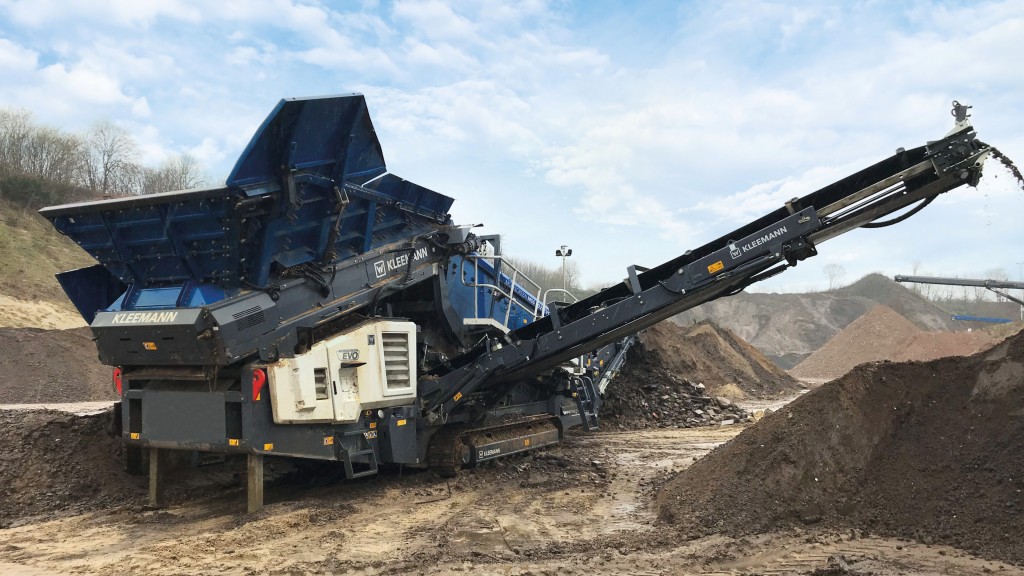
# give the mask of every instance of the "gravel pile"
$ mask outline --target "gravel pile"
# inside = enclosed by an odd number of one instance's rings
[[[927,332],[920,329],[902,315],[885,306],[878,306],[856,320],[817,351],[813,353],[790,371],[794,377],[812,379],[832,379],[842,376],[861,363],[889,360],[893,361],[928,360],[951,356],[965,356],[975,353],[996,343],[997,339],[986,331],[960,332]]]

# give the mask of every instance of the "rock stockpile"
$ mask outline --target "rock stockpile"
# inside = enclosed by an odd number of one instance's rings
[[[930,543],[944,543],[981,555],[1020,564],[1024,558],[1024,444],[1019,440],[1024,434],[1024,334],[1016,334],[990,350],[965,358],[946,358],[928,362],[878,363],[859,366],[847,375],[810,392],[763,419],[671,480],[657,496],[659,517],[696,533],[752,534],[807,524],[843,526]]]
[[[726,398],[707,396],[703,386],[661,370],[627,369],[614,381],[615,391],[606,394],[605,402],[600,412],[600,423],[624,428],[677,427],[686,428],[711,425],[725,425],[750,422],[750,414]]]
[[[996,343],[997,339],[986,331],[960,332],[927,332],[920,329],[900,314],[885,306],[877,306],[856,320],[817,351],[813,353],[790,371],[793,376],[806,379],[833,379],[843,375],[862,363],[888,360],[892,361],[929,360],[950,356],[967,356]]]
[[[602,421],[612,425],[630,428],[659,427],[688,427],[748,421],[750,415],[733,403],[737,397],[771,397],[797,392],[801,386],[755,349],[731,333],[709,322],[683,327],[670,322],[663,322],[642,333],[630,352],[623,369],[606,391],[605,403],[600,414]]]

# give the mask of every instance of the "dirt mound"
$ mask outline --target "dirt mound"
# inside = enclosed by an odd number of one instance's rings
[[[912,290],[881,274],[870,274],[851,284],[835,291],[838,296],[849,297],[860,297],[890,308],[920,328],[929,331],[954,329],[955,325],[948,313]]]
[[[89,329],[47,330],[28,328],[0,328],[0,404],[9,404],[116,400],[116,393],[112,385],[111,369],[98,362],[96,348]]]
[[[885,306],[877,306],[855,321],[821,348],[797,365],[790,373],[798,378],[819,379],[830,379],[842,376],[858,365],[868,362],[883,361],[929,360],[950,356],[963,356],[975,353],[995,343],[996,339],[987,332],[924,332],[900,314]]]
[[[1024,472],[1024,335],[1020,333],[992,349],[968,358],[949,358],[926,362],[862,365],[844,377],[807,394],[757,423],[669,482],[656,498],[660,518],[698,532],[722,532],[734,535],[768,531],[787,526],[821,522],[914,539],[926,543],[943,542],[978,554],[1024,564]]]
[[[732,404],[732,400],[749,397],[766,398],[794,392],[800,389],[799,383],[784,373],[754,348],[730,332],[709,322],[704,322],[684,328],[670,322],[663,322],[642,333],[632,349],[622,370],[607,390],[601,419],[629,427],[668,426],[694,426],[718,423],[724,421],[745,421],[747,414]]]
[[[890,306],[923,330],[951,330],[964,328],[963,322],[951,321],[950,313],[913,291],[880,274],[871,274],[853,284],[835,291],[799,294],[742,293],[703,304],[673,317],[680,325],[689,325],[695,320],[712,319],[754,346],[780,367],[791,369],[858,318],[879,304]],[[958,308],[968,314],[991,315],[973,311],[973,306]]]
[[[641,342],[648,353],[645,361],[652,362],[679,377],[703,384],[710,395],[723,395],[723,387],[738,388],[748,397],[770,398],[794,392],[801,388],[797,382],[752,346],[731,331],[709,321],[705,321],[681,328],[672,322],[663,322],[645,331],[641,336]]]
[[[123,447],[112,434],[113,410],[108,410],[100,414],[84,416],[54,411],[30,411],[0,410],[0,445],[5,446],[0,457],[0,528],[9,525],[14,519],[59,511],[73,513],[94,509],[145,497],[145,479],[129,476],[123,470]]]

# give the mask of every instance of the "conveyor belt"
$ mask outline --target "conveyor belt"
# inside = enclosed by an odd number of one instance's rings
[[[977,184],[989,147],[981,142],[966,119],[958,119],[957,127],[944,138],[910,150],[900,150],[893,156],[786,205],[726,235],[640,274],[630,266],[627,281],[565,308],[553,310],[550,316],[510,333],[506,341],[492,339],[452,363],[459,368],[421,388],[420,397],[427,399],[428,416],[445,420],[459,414],[462,406],[487,406],[496,401],[519,379],[536,375],[578,355],[638,331],[702,303],[737,292],[751,284],[774,275],[817,253],[815,245],[914,205],[917,211],[937,195],[961,186]]]

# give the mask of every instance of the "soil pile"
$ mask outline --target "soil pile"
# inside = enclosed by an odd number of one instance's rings
[[[113,435],[113,410],[108,410],[100,414],[84,416],[52,411],[0,410],[0,445],[5,447],[0,453],[0,527],[8,526],[14,519],[58,511],[75,513],[145,498],[145,478],[131,477],[123,469],[123,446]]]
[[[842,297],[859,297],[889,308],[893,310],[923,330],[949,330],[955,328],[955,322],[951,320],[949,313],[923,297],[906,286],[896,282],[890,278],[873,272],[854,283],[835,291],[836,295]]]
[[[30,328],[0,328],[0,404],[11,404],[116,400],[117,396],[112,383],[110,368],[100,364],[90,330],[86,328],[66,330],[46,330]]]
[[[888,360],[896,361],[927,360],[950,356],[967,356],[992,345],[998,340],[984,331],[966,332],[924,332],[900,314],[885,306],[877,306],[855,321],[821,348],[797,365],[790,373],[798,378],[815,379],[830,379],[842,376],[858,365],[868,362]]]
[[[941,542],[978,554],[1024,564],[1024,444],[1019,440],[1024,434],[1024,334],[1017,334],[992,349],[968,358],[949,358],[926,362],[862,365],[843,377],[807,394],[765,418],[670,481],[659,494],[657,504],[660,518],[698,532],[722,532],[734,535],[768,531],[787,526],[820,522],[913,539],[926,543]]]
[[[792,393],[800,389],[799,383],[787,375],[751,346],[730,332],[709,322],[704,322],[688,327],[681,327],[671,322],[663,322],[642,333],[632,348],[622,370],[606,391],[605,402],[601,410],[601,419],[625,427],[699,426],[730,421],[735,422],[746,421],[748,414],[733,404],[732,400],[746,397],[767,398]]]
[[[645,331],[641,339],[654,361],[681,377],[703,384],[711,395],[716,395],[762,398],[772,398],[791,393],[801,389],[799,383],[767,358],[755,348],[730,330],[719,326],[709,321],[704,321],[690,326],[680,327],[670,322],[663,322]]]
[[[963,327],[961,322],[952,321],[948,310],[941,308],[907,287],[879,274],[871,274],[848,286],[834,291],[798,294],[742,293],[703,304],[678,315],[673,319],[679,324],[688,325],[694,320],[711,319],[726,327],[757,348],[780,367],[791,369],[858,318],[879,304],[889,306],[923,330],[951,330]],[[985,314],[973,311],[973,306],[957,308],[968,314],[999,316],[1000,314]]]

